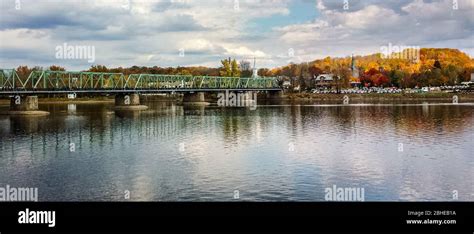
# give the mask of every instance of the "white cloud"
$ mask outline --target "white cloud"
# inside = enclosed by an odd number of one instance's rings
[[[238,46],[240,47],[226,48],[226,50],[228,55],[242,56],[245,57],[265,57],[266,55],[265,53],[259,50],[252,50],[244,46]]]
[[[459,9],[454,10],[451,0],[431,1],[415,0],[411,2],[407,1],[379,1],[374,5],[374,1],[350,1],[348,10],[343,10],[343,5],[332,1],[317,0],[317,7],[320,11],[321,17],[311,22],[289,25],[275,29],[279,34],[280,40],[297,48],[304,48],[307,53],[299,55],[317,54],[321,51],[327,51],[326,55],[348,56],[353,52],[361,54],[379,52],[378,48],[389,43],[404,45],[414,45],[424,47],[436,46],[457,48],[468,52],[472,51],[472,46],[466,46],[465,40],[471,38],[474,33],[474,6],[469,4],[465,1],[459,0]]]
[[[264,52],[258,48],[254,41],[236,40],[234,38],[245,38],[245,29],[251,20],[261,17],[266,17],[276,14],[288,14],[287,1],[254,1],[248,0],[239,1],[239,10],[234,10],[234,0],[220,1],[164,0],[156,1],[134,0],[66,1],[55,0],[46,2],[42,1],[22,0],[21,10],[14,10],[15,0],[5,1],[0,8],[3,14],[0,23],[0,52],[5,53],[14,53],[18,60],[7,59],[10,55],[0,56],[0,62],[5,66],[17,66],[21,64],[45,66],[53,62],[71,69],[85,69],[89,64],[69,61],[39,60],[28,58],[25,54],[17,53],[19,49],[29,51],[37,58],[45,58],[53,56],[54,47],[65,42],[72,44],[85,44],[95,46],[97,50],[97,63],[118,64],[122,66],[145,65],[174,66],[192,64],[201,59],[215,59],[214,65],[218,65],[218,56],[265,56]],[[185,49],[186,57],[179,59],[175,58],[181,48]]]
[[[239,0],[238,9],[234,8],[234,0],[163,0],[155,1],[135,0],[65,1],[55,0],[47,1],[21,0],[21,10],[15,10],[15,0],[2,0],[0,24],[0,62],[2,67],[15,67],[19,65],[46,66],[54,63],[70,69],[85,69],[91,65],[83,61],[54,61],[54,48],[63,43],[96,46],[96,63],[111,66],[182,66],[196,64],[219,65],[219,60],[229,56],[235,57],[239,60],[256,56],[258,66],[272,67],[285,64],[290,60],[286,55],[291,47],[295,50],[294,62],[305,61],[328,55],[335,56],[346,56],[354,52],[363,54],[377,52],[381,45],[396,44],[427,46],[454,47],[473,53],[472,39],[474,34],[474,4],[468,4],[469,0],[459,0],[459,9],[453,10],[451,0],[430,1],[414,0],[387,1],[377,0],[351,0],[347,11],[343,9],[341,2],[320,0],[307,6],[319,11],[317,18],[303,22],[279,26],[269,31],[260,29],[268,26],[256,24],[254,20],[269,17],[290,15],[290,0]],[[178,51],[185,48],[185,57],[180,57]],[[299,12],[291,12],[296,18]]]

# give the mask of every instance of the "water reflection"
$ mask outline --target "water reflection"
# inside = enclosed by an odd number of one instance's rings
[[[67,104],[68,113],[71,114],[75,114],[76,112],[76,104]]]
[[[20,132],[28,134],[29,133],[33,133],[37,131],[38,131],[40,121],[41,121],[47,118],[44,116],[9,116],[10,122],[10,127],[9,129],[14,132]]]
[[[0,116],[0,184],[38,186],[41,200],[123,200],[123,191],[130,190],[132,200],[233,200],[233,190],[239,189],[241,200],[324,200],[324,188],[335,184],[339,187],[365,187],[366,200],[451,200],[453,190],[459,190],[459,200],[474,200],[470,194],[474,193],[472,185],[474,162],[472,157],[474,105],[277,105],[260,106],[255,110],[244,108],[225,108],[214,106],[182,106],[169,102],[149,102],[147,111],[115,112],[112,104],[45,105],[40,107],[51,112],[51,116],[28,118]],[[400,142],[404,147],[403,153],[398,151]],[[294,150],[289,150],[289,143],[294,143]]]

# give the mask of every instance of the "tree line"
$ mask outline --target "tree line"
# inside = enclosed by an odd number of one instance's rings
[[[405,59],[398,55],[386,56],[379,53],[366,56],[355,56],[356,67],[359,78],[353,77],[351,66],[352,58],[348,56],[344,58],[333,58],[329,57],[299,64],[291,63],[285,66],[275,68],[267,71],[264,75],[273,76],[282,76],[286,79],[292,81],[292,87],[297,85],[304,89],[310,89],[316,86],[314,78],[322,74],[334,74],[335,86],[339,88],[346,87],[350,87],[351,82],[360,81],[362,86],[370,87],[374,86],[381,87],[389,87],[410,88],[428,86],[436,86],[461,84],[461,82],[470,80],[470,74],[474,72],[474,59],[472,59],[466,54],[456,49],[434,48],[422,48],[419,52],[420,57],[415,59]],[[407,52],[403,51],[398,54]]]
[[[352,57],[336,58],[328,57],[298,64],[292,63],[281,67],[271,68],[258,68],[258,76],[280,77],[281,82],[288,79],[293,86],[299,85],[301,90],[314,88],[317,84],[316,77],[322,74],[333,74],[334,80],[334,85],[338,88],[350,87],[351,82],[360,82],[362,86],[393,87],[408,88],[428,86],[453,85],[470,80],[470,74],[474,72],[474,60],[464,53],[456,49],[444,49],[424,48],[420,50],[420,57],[415,61],[394,56],[387,58],[381,54],[375,54],[355,57],[358,78],[353,76],[351,68]],[[139,73],[154,74],[209,76],[248,77],[252,76],[252,68],[249,61],[243,60],[239,62],[235,59],[228,58],[221,60],[221,66],[216,68],[199,66],[186,67],[182,66],[174,67],[162,67],[156,66],[150,67],[140,66],[109,68],[103,65],[93,65],[85,71],[94,72],[103,72],[122,73],[126,75]],[[42,67],[19,66],[16,70],[18,75],[23,78],[28,76],[33,70],[43,70]],[[55,64],[46,69],[58,71],[63,71],[66,69]]]

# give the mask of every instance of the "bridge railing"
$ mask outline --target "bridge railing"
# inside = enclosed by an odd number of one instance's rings
[[[132,90],[155,89],[268,89],[279,88],[277,80],[271,77],[248,78],[234,77],[200,76],[182,75],[144,74],[135,74],[125,75],[121,73],[89,72],[63,71],[52,71],[48,70],[40,71],[32,71],[29,76],[25,78],[19,77],[14,69],[0,69],[0,90],[72,90],[115,90],[119,89]]]

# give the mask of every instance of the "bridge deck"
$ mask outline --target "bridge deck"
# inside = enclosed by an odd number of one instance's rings
[[[0,94],[38,94],[61,93],[129,93],[133,92],[140,93],[192,92],[209,92],[226,90],[243,91],[276,91],[281,90],[276,78],[272,77],[247,78],[235,77],[200,76],[182,75],[139,74],[134,74],[126,75],[119,73],[83,72],[65,71],[32,71],[28,77],[20,77],[14,69],[0,69]]]

